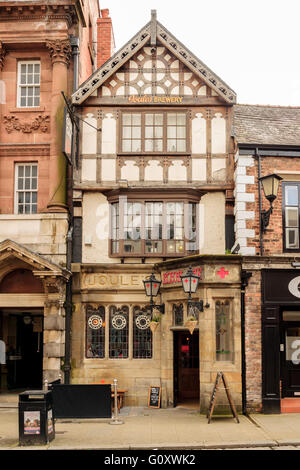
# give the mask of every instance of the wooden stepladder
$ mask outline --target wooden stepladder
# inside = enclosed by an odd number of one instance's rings
[[[219,388],[220,382],[221,378],[222,379],[224,387],[231,410],[232,414],[238,424],[240,422],[239,421],[236,410],[231,397],[230,390],[228,386],[227,381],[223,372],[218,372],[216,378],[214,386],[212,393],[210,402],[207,414],[208,421],[208,425],[211,421],[211,419],[215,405],[217,392]]]

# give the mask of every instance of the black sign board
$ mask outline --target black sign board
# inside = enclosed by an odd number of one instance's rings
[[[239,421],[235,407],[233,403],[228,385],[224,375],[223,372],[218,372],[213,389],[209,406],[207,414],[208,421],[208,425],[210,423],[214,408],[216,399],[217,392],[219,387],[220,381],[222,378],[223,383],[232,413],[238,424],[240,422]]]
[[[148,407],[159,408],[160,408],[161,391],[161,387],[159,386],[150,386],[149,388],[148,403]]]

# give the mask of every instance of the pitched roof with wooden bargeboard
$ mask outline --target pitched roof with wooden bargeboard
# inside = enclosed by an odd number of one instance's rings
[[[236,95],[234,91],[202,62],[179,41],[161,24],[156,20],[156,11],[152,9],[152,19],[126,44],[87,79],[72,95],[72,104],[77,105],[81,104],[100,87],[103,83],[123,66],[135,54],[146,45],[154,46],[159,45],[164,46],[186,66],[195,76],[199,78],[227,103],[233,105],[236,101]]]
[[[291,107],[263,105],[250,105],[238,104],[234,106],[233,129],[232,133],[238,144],[276,145],[295,146],[300,145],[300,107]]]

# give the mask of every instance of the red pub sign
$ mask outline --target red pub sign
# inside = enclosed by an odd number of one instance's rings
[[[162,273],[162,285],[181,283],[181,276],[186,272],[181,270],[176,270],[178,271],[173,271]],[[198,276],[202,279],[202,268],[200,267],[194,267],[196,268],[192,268],[193,272],[193,274]]]

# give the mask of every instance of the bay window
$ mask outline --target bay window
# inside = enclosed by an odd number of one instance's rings
[[[180,256],[197,253],[197,202],[186,200],[154,200],[134,201],[121,197],[116,201],[111,203],[111,233],[110,237],[111,243],[110,252],[112,256],[160,256],[167,257]]]

